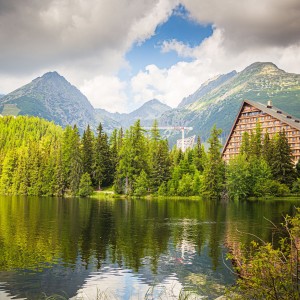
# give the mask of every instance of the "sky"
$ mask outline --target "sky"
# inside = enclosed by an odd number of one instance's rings
[[[255,61],[275,63],[278,67],[288,72],[300,73],[300,0],[292,0],[138,0],[0,0],[0,94],[7,94],[12,91],[49,71],[56,71],[79,89],[90,101],[95,108],[103,108],[111,112],[129,112],[137,108],[147,101],[155,98],[173,107],[177,106],[183,98],[193,93],[205,81],[219,74],[224,74],[234,70],[240,71]]]

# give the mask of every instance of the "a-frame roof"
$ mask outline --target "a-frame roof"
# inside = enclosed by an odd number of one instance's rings
[[[229,135],[228,136],[223,148],[222,153],[223,154],[226,148],[231,136],[234,129],[238,121],[242,111],[245,104],[248,104],[260,110],[264,113],[268,114],[281,121],[300,131],[300,120],[285,112],[275,107],[274,106],[261,104],[261,103],[248,100],[244,100],[241,105],[238,113],[232,127]]]

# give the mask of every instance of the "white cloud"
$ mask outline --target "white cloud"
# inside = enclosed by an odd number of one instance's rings
[[[103,108],[111,112],[123,111],[127,111],[127,102],[128,100],[125,91],[126,87],[126,83],[121,81],[118,77],[112,76],[98,76],[90,80],[85,80],[83,84],[80,88],[83,94],[85,94],[95,108]]]
[[[154,34],[157,26],[168,19],[179,0],[96,0],[82,1],[60,0],[39,1],[33,0],[0,0],[0,35],[1,45],[0,66],[0,92],[7,93],[25,83],[49,70],[56,70],[85,93],[95,106],[122,111],[129,107],[128,102],[132,99],[126,96],[126,88],[130,85],[133,98],[133,105],[137,106],[152,98],[157,98],[163,100],[170,105],[175,106],[186,96],[196,90],[202,82],[217,74],[228,72],[234,69],[239,70],[256,61],[272,61],[284,70],[299,73],[300,59],[300,2],[296,0],[255,0],[251,1],[241,0],[209,0],[184,0],[180,1],[190,12],[189,17],[199,23],[214,24],[214,34],[197,46],[192,48],[177,40],[165,41],[162,48],[162,52],[175,51],[180,57],[191,58],[192,62],[180,62],[167,69],[160,69],[154,65],[150,65],[132,78],[128,86],[114,75],[122,68],[130,67],[124,58],[127,51],[136,43],[141,43]]]
[[[218,74],[222,74],[227,73],[235,69],[239,71],[254,62],[259,61],[269,61],[273,62],[283,69],[290,72],[299,72],[300,60],[300,43],[294,45],[286,48],[272,45],[259,48],[250,48],[235,52],[229,47],[227,47],[227,37],[224,29],[215,28],[212,36],[206,39],[199,45],[193,48],[175,40],[163,43],[162,47],[162,51],[176,51],[179,56],[193,58],[193,62],[180,62],[167,69],[160,69],[154,65],[148,66],[145,71],[141,72],[131,79],[131,84],[134,98],[137,103],[153,98],[158,98],[173,107],[177,106],[184,97],[192,93],[206,80]]]

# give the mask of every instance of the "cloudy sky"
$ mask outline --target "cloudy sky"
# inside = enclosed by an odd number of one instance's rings
[[[239,71],[255,61],[272,61],[279,67],[289,72],[300,73],[300,0],[294,0],[104,0],[0,0],[0,93],[6,94],[49,71],[57,71],[84,93],[95,107],[105,108],[110,111],[129,112],[154,97],[173,107],[177,106],[182,98],[192,93],[206,80],[218,74],[225,73],[235,70]]]

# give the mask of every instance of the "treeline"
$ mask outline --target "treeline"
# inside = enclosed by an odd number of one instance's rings
[[[230,198],[246,198],[251,196],[258,197],[269,195],[277,196],[286,195],[291,192],[300,193],[300,169],[299,161],[295,169],[292,154],[289,144],[284,131],[276,134],[270,139],[268,132],[262,135],[262,130],[258,122],[255,130],[250,134],[243,132],[240,154],[230,161],[226,169],[226,178],[225,176],[226,189]]]
[[[222,197],[239,198],[269,194],[275,195],[299,190],[300,184],[297,180],[297,173],[292,164],[291,153],[284,132],[270,139],[267,134],[262,142],[261,137],[261,130],[258,126],[255,132],[249,136],[246,132],[243,137],[241,154],[234,159],[226,167],[221,157],[221,144],[219,140],[220,130],[212,127],[208,151],[204,150],[199,138],[195,147],[184,152],[175,148],[170,151],[167,141],[161,137],[155,121],[149,133],[143,129],[138,121],[124,133],[122,129],[114,130],[109,138],[100,124],[95,135],[88,125],[81,138],[76,126],[67,126],[64,130],[54,124],[38,118],[28,117],[5,117],[0,119],[0,194],[43,195],[57,196],[74,195],[88,196],[95,190],[113,186],[116,193],[139,196],[151,195],[174,196],[194,196],[202,195],[209,198],[218,198]]]

